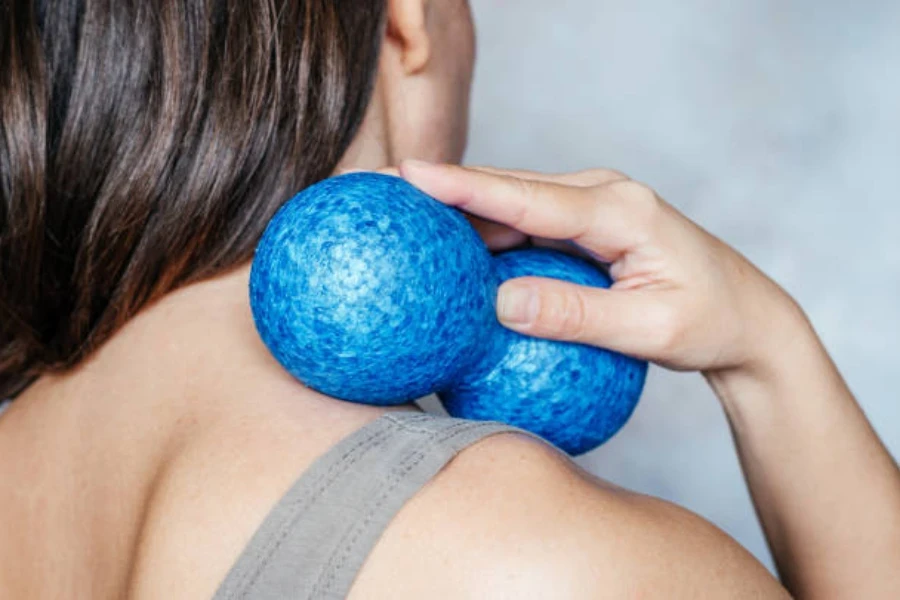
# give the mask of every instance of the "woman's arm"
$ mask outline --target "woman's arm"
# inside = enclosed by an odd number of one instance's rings
[[[401,169],[402,176],[436,198],[478,216],[540,238],[573,241],[580,250],[608,264],[616,285],[608,291],[539,278],[524,278],[503,284],[498,302],[498,315],[507,326],[530,335],[593,344],[646,358],[673,369],[703,371],[721,399],[731,423],[749,486],[785,584],[796,595],[804,597],[900,597],[900,473],[867,421],[799,307],[779,287],[736,252],[683,216],[649,189],[613,171],[593,171],[561,176],[407,163]]]
[[[794,317],[772,334],[773,342],[766,356],[761,356],[756,368],[727,369],[705,373],[723,404],[734,434],[743,469],[783,582],[797,597],[900,598],[900,476],[896,465],[881,443],[806,319],[797,310]]]

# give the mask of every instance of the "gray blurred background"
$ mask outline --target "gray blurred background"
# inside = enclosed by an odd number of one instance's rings
[[[472,0],[480,36],[469,163],[553,171],[602,166],[618,168],[656,188],[669,202],[749,256],[800,300],[893,456],[900,456],[900,401],[896,376],[900,365],[900,192],[900,3],[896,0],[678,0]],[[680,375],[653,370],[644,399],[629,425],[608,444],[578,461],[589,470],[616,483],[682,504],[722,527],[771,567],[771,561],[752,508],[722,412],[698,375]]]

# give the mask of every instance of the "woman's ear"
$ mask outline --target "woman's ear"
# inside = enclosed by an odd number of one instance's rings
[[[388,38],[397,45],[404,71],[408,75],[416,75],[425,69],[431,58],[431,40],[427,25],[427,12],[429,0],[389,0],[389,9]]]

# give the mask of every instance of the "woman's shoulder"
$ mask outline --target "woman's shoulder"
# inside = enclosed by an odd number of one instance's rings
[[[512,433],[492,436],[466,449],[405,506],[375,548],[356,582],[358,592],[350,598],[548,598],[585,599],[603,597],[762,597],[783,593],[775,580],[744,549],[717,528],[693,514],[667,502],[623,490],[593,476],[556,449],[529,436]]]
[[[672,596],[672,582],[679,582],[685,594],[731,584],[748,593],[774,589],[774,581],[749,555],[720,531],[690,513],[663,502],[626,492],[598,480],[557,450],[527,435],[511,432],[488,436],[464,448],[405,503],[383,532],[357,575],[349,598],[594,598],[600,595],[631,595],[635,590]],[[311,428],[297,413],[230,420],[205,429],[174,457],[150,505],[135,587],[137,597],[211,597],[269,512],[314,461],[343,440],[379,417],[373,412],[335,419],[329,427]]]

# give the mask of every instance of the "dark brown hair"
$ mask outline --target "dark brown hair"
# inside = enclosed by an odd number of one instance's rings
[[[42,373],[72,367],[99,346],[143,306],[179,286],[219,274],[250,259],[269,217],[295,192],[331,174],[353,138],[368,106],[384,30],[385,0],[0,0],[0,398],[14,394]]]

